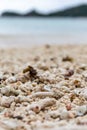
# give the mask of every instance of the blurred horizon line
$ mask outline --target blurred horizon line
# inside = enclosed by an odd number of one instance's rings
[[[45,17],[45,16],[48,17],[58,17],[56,16],[60,17],[58,16],[63,17],[68,17],[66,16],[71,17],[87,17],[87,4],[80,4],[76,6],[72,6],[65,9],[60,10],[56,10],[48,13],[43,13],[39,11],[34,9],[30,10],[27,11],[22,13],[23,12],[9,10],[5,11],[0,15],[3,16],[22,16],[20,17],[27,16],[35,16],[42,17],[40,16]]]
[[[10,12],[14,13],[17,13],[21,15],[23,14],[24,15],[27,13],[31,13],[33,11],[37,12],[35,13],[44,14],[48,14],[57,12],[66,10],[71,8],[80,6],[85,5],[87,5],[87,3],[78,3],[80,4],[75,4],[64,7],[60,8],[56,8],[48,10],[49,11],[39,10],[38,8],[34,8],[34,7],[23,10],[11,9],[5,9],[2,11],[0,11],[0,15],[1,15],[5,12],[7,12],[12,13]]]

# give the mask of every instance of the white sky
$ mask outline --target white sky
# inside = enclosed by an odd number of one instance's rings
[[[31,11],[31,9],[35,9],[39,11],[41,11],[45,13],[50,12],[48,11],[52,11],[58,9],[56,10],[60,9],[59,10],[63,8],[67,8],[66,7],[74,5],[83,3],[87,3],[87,0],[0,0],[0,12],[7,10],[16,10],[20,12],[25,12],[30,9]]]

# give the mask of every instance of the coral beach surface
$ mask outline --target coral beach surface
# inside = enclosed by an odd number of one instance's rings
[[[50,45],[45,45],[22,48],[4,48],[0,49],[0,130],[73,130],[78,130],[87,129],[87,45]]]

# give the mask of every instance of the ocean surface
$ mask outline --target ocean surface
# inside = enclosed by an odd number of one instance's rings
[[[42,43],[40,42],[49,43],[87,43],[87,20],[85,17],[84,19],[78,18],[0,18],[0,38],[3,43],[5,42],[6,38],[9,43],[11,39],[15,40],[16,43],[18,38],[19,40],[17,41],[21,42],[25,42],[23,41],[29,42],[33,42]]]

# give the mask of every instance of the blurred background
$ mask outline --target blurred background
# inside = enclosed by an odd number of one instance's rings
[[[81,44],[79,43],[83,44],[87,43],[87,0],[0,0],[0,44],[1,46],[18,45],[24,45],[24,46],[28,44],[30,45],[37,44],[54,44],[52,43],[59,44]]]

